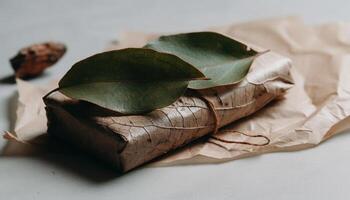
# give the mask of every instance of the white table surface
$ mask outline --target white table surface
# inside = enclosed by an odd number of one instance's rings
[[[274,153],[221,164],[154,168],[143,167],[122,176],[115,176],[114,172],[103,167],[91,159],[80,156],[53,153],[34,155],[11,156],[5,152],[7,140],[0,138],[0,199],[85,199],[249,199],[350,199],[350,135],[346,133],[335,137],[315,148],[298,152]],[[74,1],[34,1],[0,0],[0,79],[13,73],[8,61],[21,47],[32,43],[48,40],[58,40],[68,44],[68,52],[64,58],[41,78],[31,81],[36,84],[42,84],[53,78],[58,78],[76,61],[103,49],[110,40],[117,39],[118,33],[124,30],[151,31],[155,32],[186,31],[197,30],[205,27],[277,16],[300,15],[310,24],[334,21],[347,21],[350,16],[350,1],[346,0],[340,1],[299,0],[287,1],[278,0],[254,1],[250,0],[202,1],[179,0],[167,1],[90,1],[86,0]],[[0,83],[0,130],[9,130],[13,118],[15,101],[12,100],[16,90],[15,85]]]

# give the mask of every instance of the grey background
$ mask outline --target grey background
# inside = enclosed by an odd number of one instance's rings
[[[49,153],[36,153],[32,155],[12,156],[6,152],[6,141],[0,138],[0,199],[177,199],[349,199],[350,195],[350,144],[350,134],[341,134],[315,148],[299,152],[275,153],[221,164],[154,168],[143,167],[122,176],[116,176],[114,172],[87,157],[75,154]],[[297,15],[303,17],[308,24],[322,23],[332,21],[348,21],[350,16],[350,1],[344,0],[330,1],[304,0],[282,1],[277,0],[265,1],[253,0],[201,1],[185,0],[177,1],[52,1],[34,1],[0,0],[0,79],[12,74],[8,61],[21,47],[32,43],[48,40],[58,40],[68,44],[68,53],[60,62],[43,76],[30,82],[40,85],[54,78],[58,78],[76,61],[103,49],[109,41],[116,39],[122,30],[132,30],[152,32],[190,31],[207,27],[276,16]],[[9,129],[13,118],[15,85],[0,83],[0,131]]]

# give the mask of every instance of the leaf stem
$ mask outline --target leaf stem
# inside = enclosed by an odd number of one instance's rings
[[[43,98],[44,99],[46,99],[48,96],[57,91],[59,91],[60,88],[58,88],[60,87],[56,88],[47,93]]]

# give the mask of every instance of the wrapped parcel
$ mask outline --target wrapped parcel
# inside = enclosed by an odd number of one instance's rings
[[[252,114],[273,100],[282,97],[288,89],[294,85],[290,73],[291,64],[290,60],[275,53],[269,52],[257,58],[254,62],[246,78],[238,84],[196,92],[189,90],[175,102],[168,106],[143,115],[121,115],[86,102],[71,99],[60,93],[55,93],[49,96],[45,101],[48,120],[48,133],[58,137],[93,154],[98,158],[109,162],[120,171],[124,172],[132,169],[166,153],[199,138],[212,133],[216,127],[220,128],[248,115]]]

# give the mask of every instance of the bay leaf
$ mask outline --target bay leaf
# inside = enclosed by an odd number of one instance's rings
[[[106,52],[94,55],[83,60],[73,65],[60,81],[58,90],[62,93],[74,99],[84,100],[115,111],[125,114],[131,114],[142,113],[166,106],[172,103],[182,95],[188,86],[190,80],[206,78],[201,72],[188,63],[173,55],[166,53],[162,53],[151,49],[133,48],[124,49]]]
[[[162,36],[146,45],[145,48],[153,49],[162,52],[170,53],[175,55],[199,69],[210,80],[199,80],[191,81],[188,88],[197,89],[204,89],[218,86],[234,84],[241,81],[247,74],[252,63],[258,52],[251,49],[246,45],[240,42],[215,32],[194,32],[192,33],[176,34],[174,35]]]

